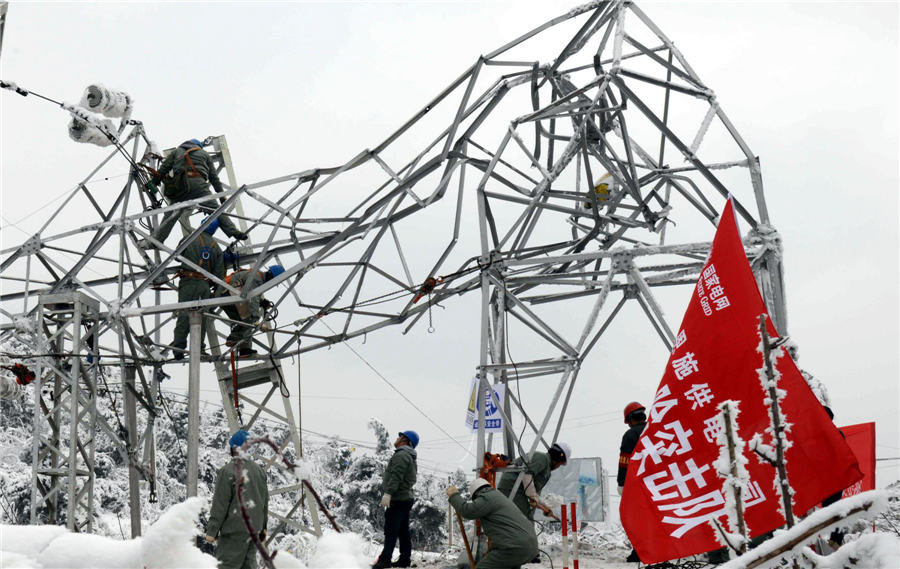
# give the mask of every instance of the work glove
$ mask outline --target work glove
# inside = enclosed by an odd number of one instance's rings
[[[267,533],[265,529],[264,529],[259,532],[259,537],[260,541],[265,542],[267,535]]]
[[[458,489],[455,485],[451,485],[447,487],[446,492],[448,498],[454,495],[459,493]]]
[[[260,300],[260,306],[265,310],[267,310],[273,307],[274,305],[272,302],[267,299],[264,298]]]
[[[617,489],[618,495],[621,496],[623,492],[624,488],[624,486],[618,486]]]
[[[390,506],[391,500],[391,495],[389,494],[384,494],[382,498],[380,503],[383,508],[387,508]]]
[[[248,233],[240,231],[238,231],[234,233],[233,232],[232,237],[237,240],[245,240],[249,237]]]
[[[208,543],[214,543],[216,542],[216,538],[212,536],[206,534],[205,539]]]

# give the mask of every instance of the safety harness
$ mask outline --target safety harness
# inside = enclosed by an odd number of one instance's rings
[[[205,180],[206,178],[195,166],[192,160],[191,161],[190,153],[201,148],[197,146],[195,146],[188,149],[186,149],[184,157],[188,168],[185,172],[186,177],[199,177]]]

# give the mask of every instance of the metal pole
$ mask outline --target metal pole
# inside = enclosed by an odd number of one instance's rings
[[[65,325],[71,328],[72,346],[72,356],[69,361],[71,366],[68,379],[69,389],[68,403],[70,427],[68,435],[69,439],[68,448],[68,463],[67,514],[66,525],[69,530],[76,530],[79,524],[77,518],[79,495],[77,482],[79,461],[77,449],[80,447],[78,419],[80,415],[79,402],[81,366],[81,334],[82,304],[76,299],[73,303],[73,314]],[[90,525],[92,511],[87,511],[87,524]],[[93,432],[88,434],[93,437]]]
[[[199,383],[201,340],[201,328],[203,312],[199,310],[191,310],[189,314],[190,334],[190,350],[188,400],[187,481],[187,497],[197,497],[199,466],[198,448],[199,440]]]
[[[128,454],[135,454],[137,447],[137,422],[135,390],[135,368],[132,364],[125,367],[123,390],[124,411],[128,432]],[[129,494],[131,529],[131,537],[135,538],[141,536],[141,512],[139,478],[138,470],[134,461],[129,460]]]

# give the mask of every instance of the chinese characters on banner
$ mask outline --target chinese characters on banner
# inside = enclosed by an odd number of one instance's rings
[[[477,400],[476,395],[478,388],[479,379],[477,375],[472,380],[469,391],[469,398],[466,416],[466,425],[473,431],[478,431],[478,417],[479,413],[478,409],[481,404],[485,404],[485,432],[502,432],[504,428],[502,416],[499,409],[495,403],[495,400],[491,397],[489,389],[482,389],[483,396],[480,404],[476,402]],[[496,401],[503,402],[505,394],[505,384],[493,384],[493,390],[496,395]]]
[[[713,244],[687,309],[664,374],[648,414],[648,422],[631,459],[619,513],[630,540],[644,563],[657,563],[721,548],[709,521],[717,518],[724,526],[726,514],[722,483],[713,464],[720,453],[715,441],[719,429],[717,405],[726,399],[740,402],[739,436],[745,441],[762,432],[765,444],[774,444],[767,432],[770,422],[759,371],[763,366],[758,329],[760,315],[766,311],[739,235],[730,199],[722,215]],[[800,516],[824,498],[854,483],[862,476],[854,456],[803,379],[793,361],[784,353],[775,366],[780,373],[779,388],[787,392],[780,405],[791,427],[787,437],[794,443],[785,456],[788,476],[794,491],[794,511]],[[784,525],[779,496],[775,491],[776,475],[774,467],[760,462],[746,446],[750,482],[744,496],[745,518],[752,537]],[[770,321],[768,333],[772,338],[778,336]]]

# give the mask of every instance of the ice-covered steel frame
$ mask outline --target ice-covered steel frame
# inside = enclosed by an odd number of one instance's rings
[[[98,362],[95,333],[100,303],[78,292],[42,295],[39,302],[40,314],[38,350],[61,355],[40,359],[33,388],[35,416],[33,427],[31,522],[38,523],[38,509],[41,502],[46,506],[47,522],[66,525],[70,530],[91,532],[93,524],[94,439],[96,431]],[[87,355],[83,362],[81,354]]]
[[[712,92],[666,35],[632,2],[588,2],[481,57],[381,143],[337,167],[316,168],[240,186],[231,179],[215,215],[239,203],[255,242],[241,250],[240,263],[254,270],[276,261],[287,269],[280,277],[232,296],[186,303],[163,302],[149,290],[157,277],[174,273],[183,246],[165,245],[155,260],[142,256],[134,242],[150,233],[140,223],[177,208],[196,207],[190,203],[148,210],[137,169],[111,209],[102,209],[83,183],[70,197],[87,196],[100,218],[97,223],[47,237],[47,225],[22,247],[3,250],[2,277],[20,289],[2,294],[7,328],[28,328],[30,295],[75,287],[99,300],[104,306],[101,326],[126,339],[125,348],[103,348],[110,354],[150,366],[165,363],[151,337],[168,324],[173,311],[232,303],[267,293],[290,322],[257,342],[274,362],[400,324],[405,333],[430,318],[432,307],[468,292],[481,292],[481,354],[476,366],[483,381],[509,383],[544,377],[548,392],[545,409],[526,404],[510,388],[501,407],[507,419],[524,422],[529,434],[519,438],[509,420],[503,450],[516,455],[557,439],[582,365],[628,300],[638,304],[668,349],[676,343],[674,332],[652,291],[660,286],[693,285],[709,249],[708,236],[727,195],[749,229],[744,244],[778,331],[787,333],[779,238],[769,221],[758,160],[728,118]],[[54,258],[68,241],[85,234],[92,237],[71,270]],[[533,358],[511,362],[508,344],[526,338]],[[139,128],[134,129],[131,161],[148,163],[155,159],[138,153]],[[493,441],[480,430],[476,462]],[[565,312],[574,303],[586,303],[587,311]],[[194,236],[205,227],[197,221],[186,230]],[[216,323],[220,340],[227,327]]]

